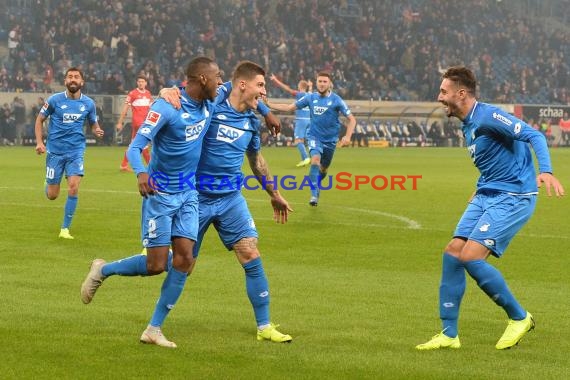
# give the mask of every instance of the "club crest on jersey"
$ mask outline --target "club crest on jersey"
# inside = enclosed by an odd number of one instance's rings
[[[245,131],[235,128],[229,126],[221,125],[218,128],[218,132],[216,138],[217,140],[222,141],[229,143],[233,143],[234,142],[242,136],[245,132]]]
[[[205,127],[207,119],[203,119],[199,124],[186,126],[185,135],[186,133],[186,141],[192,141],[198,139],[198,138]]]
[[[489,230],[490,224],[487,223],[483,225],[478,229],[482,232],[487,232]]]
[[[83,104],[80,108],[80,111],[83,112],[84,112],[86,108],[85,107]]]
[[[156,126],[161,116],[161,114],[157,112],[151,110],[147,115],[146,120],[145,118],[145,123],[150,125],[152,126]]]

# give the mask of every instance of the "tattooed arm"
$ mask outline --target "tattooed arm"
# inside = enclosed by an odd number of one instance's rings
[[[277,222],[283,223],[287,222],[288,214],[293,211],[286,200],[281,196],[278,190],[274,179],[271,175],[266,161],[259,151],[247,151],[246,154],[252,171],[261,185],[271,198],[271,203],[274,210],[274,220]]]

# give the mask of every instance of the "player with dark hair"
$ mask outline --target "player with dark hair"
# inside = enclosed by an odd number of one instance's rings
[[[316,83],[317,92],[308,94],[290,105],[269,103],[270,108],[286,112],[309,107],[310,111],[310,125],[307,135],[311,164],[309,175],[311,182],[311,197],[309,202],[310,206],[317,206],[320,193],[320,182],[326,175],[332,161],[337,144],[341,125],[339,114],[344,115],[348,120],[346,131],[340,142],[340,146],[346,146],[350,144],[352,134],[356,125],[356,119],[342,98],[332,91],[332,78],[328,72],[318,72]]]
[[[462,129],[470,156],[480,173],[475,193],[467,206],[443,255],[442,275],[439,292],[439,308],[443,331],[427,342],[415,347],[419,350],[429,350],[445,348],[460,348],[458,329],[459,308],[466,288],[466,272],[476,281],[478,286],[498,305],[504,309],[509,319],[508,326],[496,344],[496,349],[507,349],[516,345],[535,325],[532,315],[521,306],[508,287],[501,273],[487,261],[489,255],[500,258],[515,235],[530,218],[534,211],[539,187],[544,184],[549,197],[553,188],[557,196],[565,195],[561,183],[552,175],[552,167],[545,137],[524,122],[495,106],[477,101],[476,96],[476,78],[471,70],[462,66],[448,68],[443,75],[438,97],[438,101],[443,104],[448,117],[454,116],[462,120]],[[529,143],[537,155],[539,173],[536,177]]]
[[[137,80],[136,81],[137,87],[128,93],[116,125],[117,132],[121,132],[123,128],[123,121],[130,107],[132,111],[131,128],[131,142],[135,137],[139,128],[144,121],[147,115],[153,100],[152,95],[146,87],[147,85],[147,78],[142,74],[137,76]],[[120,171],[130,171],[128,163],[126,151],[120,166]],[[149,163],[150,159],[149,147],[148,146],[143,149],[142,154],[147,165]]]
[[[45,192],[48,199],[55,200],[59,195],[62,177],[66,175],[68,186],[68,195],[65,205],[64,216],[59,235],[62,239],[74,239],[69,230],[77,206],[79,186],[84,173],[84,156],[86,145],[84,130],[84,123],[87,119],[96,137],[102,137],[104,133],[97,121],[95,102],[80,92],[84,84],[83,72],[77,68],[73,67],[66,71],[64,79],[65,91],[51,95],[41,109],[35,120],[36,152],[41,155],[47,151],[46,160],[46,185]],[[43,123],[49,117],[50,119],[47,131],[47,149],[43,142]]]
[[[137,177],[139,193],[144,197],[142,207],[142,240],[148,254],[140,254],[109,263],[102,259],[94,260],[87,276],[81,287],[81,298],[84,303],[90,303],[99,287],[106,278],[113,275],[130,276],[148,276],[160,274],[167,269],[170,245],[173,252],[171,267],[162,285],[160,296],[149,324],[140,337],[141,342],[172,348],[177,346],[163,335],[161,328],[169,312],[173,308],[181,294],[194,261],[192,253],[198,232],[198,196],[195,186],[195,174],[199,159],[203,140],[212,117],[214,106],[227,97],[228,89],[222,85],[221,75],[218,65],[208,57],[197,57],[189,63],[186,70],[187,84],[181,96],[181,108],[177,110],[162,98],[153,103],[147,116],[127,152],[128,159]],[[151,141],[153,145],[153,155],[147,169],[143,164],[140,156],[141,152]]]

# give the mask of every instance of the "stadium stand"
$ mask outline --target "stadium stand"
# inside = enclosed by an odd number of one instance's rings
[[[261,63],[287,83],[296,83],[299,79],[312,78],[317,70],[328,69],[334,74],[336,90],[346,99],[403,100],[432,101],[438,89],[440,69],[455,63],[466,63],[472,66],[481,78],[481,98],[493,102],[551,103],[568,104],[570,40],[567,0],[531,2],[480,0],[467,7],[459,0],[422,0],[396,1],[350,0],[338,2],[330,0],[309,1],[191,0],[182,5],[172,0],[83,1],[79,2],[40,0],[7,0],[7,11],[0,15],[0,35],[5,44],[0,51],[0,91],[28,91],[47,92],[57,89],[66,66],[75,65],[84,69],[88,77],[86,92],[93,94],[122,94],[140,71],[148,76],[150,89],[154,94],[162,87],[180,83],[184,80],[183,66],[193,55],[204,54],[215,57],[227,74],[240,59],[250,59]],[[548,22],[537,15],[540,11],[550,17]],[[446,25],[441,25],[441,14],[446,16]],[[279,90],[271,89],[280,97]]]

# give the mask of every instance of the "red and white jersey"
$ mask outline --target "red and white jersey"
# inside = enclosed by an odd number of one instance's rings
[[[146,117],[149,110],[150,106],[153,101],[152,96],[149,90],[140,91],[137,87],[135,89],[128,93],[125,102],[131,106],[132,112],[132,125],[136,127],[140,126],[144,121]]]

